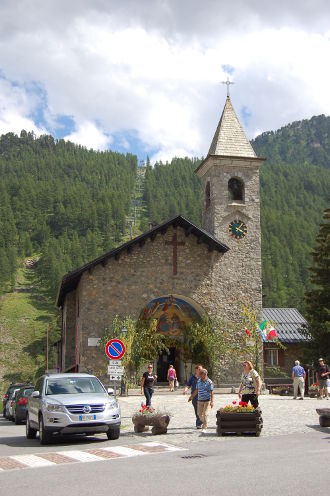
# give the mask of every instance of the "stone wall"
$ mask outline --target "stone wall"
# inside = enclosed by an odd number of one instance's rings
[[[63,371],[67,370],[75,365],[75,353],[76,331],[76,291],[72,291],[66,295],[65,302],[63,306],[62,325],[62,369]]]

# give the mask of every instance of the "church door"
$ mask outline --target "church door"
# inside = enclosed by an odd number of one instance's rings
[[[172,364],[176,370],[177,376],[179,380],[180,371],[179,369],[180,367],[179,354],[174,346],[169,349],[169,354],[165,351],[163,351],[158,360],[157,365],[157,374],[159,383],[163,382],[167,382],[167,375],[168,369],[170,364]]]

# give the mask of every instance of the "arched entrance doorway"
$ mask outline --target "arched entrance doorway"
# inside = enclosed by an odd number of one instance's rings
[[[181,350],[181,344],[183,340],[184,330],[194,321],[199,321],[205,313],[201,306],[190,298],[180,295],[167,295],[154,299],[145,306],[141,313],[140,318],[143,320],[153,319],[157,320],[157,331],[171,339],[171,343],[168,353],[165,349],[157,360],[157,368],[158,382],[167,382],[167,372],[170,364],[173,364],[177,372],[177,376],[179,381],[185,380],[184,373],[184,362]]]

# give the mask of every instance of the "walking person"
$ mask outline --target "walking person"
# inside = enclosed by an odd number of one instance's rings
[[[200,372],[202,368],[203,368],[201,364],[197,364],[195,367],[195,373],[191,375],[188,381],[187,382],[183,392],[184,396],[186,394],[188,389],[191,388],[191,393],[192,395],[197,388],[197,383],[200,377]],[[197,405],[198,399],[196,395],[192,400],[192,404],[194,408],[196,419],[196,426],[197,430],[202,428],[202,423],[199,417],[197,409]]]
[[[170,392],[173,392],[174,390],[174,384],[177,379],[176,371],[173,366],[174,365],[170,364],[167,375],[168,383],[169,381]]]
[[[295,365],[292,369],[292,374],[293,384],[294,394],[293,399],[295,400],[297,399],[298,391],[299,389],[300,396],[300,400],[304,399],[305,384],[306,378],[306,373],[304,369],[300,364],[299,360],[295,360]]]
[[[213,408],[213,392],[214,388],[213,383],[208,377],[208,371],[203,368],[200,371],[200,378],[198,379],[197,386],[196,390],[189,397],[188,401],[192,401],[196,395],[198,400],[197,405],[197,412],[200,419],[202,423],[202,434],[205,434],[207,429],[207,421],[209,412],[209,408]]]
[[[243,372],[241,378],[241,382],[239,388],[238,395],[240,400],[244,402],[249,403],[250,402],[253,407],[256,408],[259,406],[258,398],[260,394],[262,382],[258,372],[254,370],[252,362],[246,360],[243,364]]]
[[[324,398],[329,399],[328,394],[328,380],[330,373],[329,366],[324,363],[324,359],[320,357],[319,362],[319,364],[316,371],[316,375],[319,385],[319,399],[323,399]]]
[[[153,387],[154,383],[157,379],[157,374],[156,376],[153,372],[153,366],[150,362],[148,366],[148,371],[144,373],[142,377],[141,388],[141,395],[144,393],[146,400],[146,406],[149,407],[151,406],[151,399],[154,391]]]

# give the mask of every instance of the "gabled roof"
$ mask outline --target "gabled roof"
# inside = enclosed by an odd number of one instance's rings
[[[184,229],[187,236],[191,234],[197,237],[199,242],[207,244],[210,251],[215,250],[219,252],[225,252],[230,249],[218,240],[208,232],[202,229],[180,215],[179,215],[151,229],[145,233],[131,240],[95,259],[67,274],[62,279],[59,288],[56,301],[57,306],[62,306],[66,294],[76,288],[79,282],[81,275],[87,270],[91,271],[98,264],[106,265],[108,260],[113,257],[118,260],[121,253],[126,250],[129,254],[135,245],[142,247],[145,243],[146,239],[150,238],[153,242],[158,234],[164,235],[169,227],[172,226],[175,228],[180,227]]]
[[[229,96],[227,96],[224,108],[210,147],[208,155],[257,158],[257,157],[250,143],[245,134],[233,107]]]
[[[262,315],[262,320],[273,321],[279,340],[283,343],[293,343],[306,342],[310,341],[310,336],[303,334],[303,329],[307,330],[308,323],[296,308],[263,308]],[[271,342],[265,338],[264,342]]]

